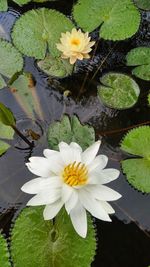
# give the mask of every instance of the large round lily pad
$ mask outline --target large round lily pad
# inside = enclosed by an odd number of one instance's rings
[[[38,59],[43,59],[45,56],[48,47],[49,52],[54,56],[59,56],[61,52],[57,50],[56,44],[59,43],[60,38],[62,32],[70,31],[73,27],[73,23],[65,16],[61,13],[57,11],[45,8],[41,8],[36,10],[31,10],[27,12],[18,19],[13,29],[12,35],[13,41],[16,47],[24,54],[28,56],[34,57]]]
[[[78,25],[85,31],[91,32],[96,28],[101,25],[100,32],[100,37],[101,37],[107,40],[123,40],[130,37],[136,33],[139,27],[140,21],[140,14],[138,10],[134,4],[131,0],[93,0],[79,0],[75,6],[74,5],[73,14],[74,18]]]
[[[109,73],[105,75],[100,79],[101,84],[98,87],[98,95],[99,97],[105,105],[111,108],[120,109],[126,109],[131,107],[137,102],[140,92],[140,90],[138,84],[131,78],[127,75],[119,73]]]
[[[0,234],[0,266],[3,267],[11,267],[11,265],[9,259],[10,255],[9,255],[7,243],[5,239],[1,233]]]

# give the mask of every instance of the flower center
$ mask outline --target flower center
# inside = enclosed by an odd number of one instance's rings
[[[88,172],[87,168],[84,163],[78,162],[80,163],[74,162],[65,167],[63,171],[63,178],[65,183],[71,186],[85,185],[87,181],[88,177]]]
[[[80,43],[80,39],[74,38],[71,40],[71,45],[73,45],[78,46]]]

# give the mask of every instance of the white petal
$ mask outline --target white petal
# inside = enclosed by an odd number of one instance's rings
[[[59,200],[50,205],[46,205],[46,206],[43,213],[44,219],[45,220],[50,220],[54,218],[58,213],[62,207],[64,203],[61,201]]]
[[[62,200],[64,203],[68,201],[71,196],[71,194],[72,194],[74,189],[70,186],[66,184],[63,184],[62,191]]]
[[[51,204],[56,201],[61,197],[61,192],[60,188],[55,188],[54,190],[54,188],[51,190],[47,189],[46,191],[46,189],[39,193],[28,201],[27,206],[37,206]]]
[[[81,146],[74,142],[71,142],[70,145],[70,147],[76,149],[80,151],[80,153],[82,153],[82,149]]]
[[[105,201],[100,201],[100,203],[106,211],[108,214],[114,214],[115,212],[115,211],[109,203]]]
[[[73,190],[73,191],[70,197],[66,203],[65,204],[65,208],[68,214],[70,214],[70,212],[75,206],[78,200],[78,195],[77,190]]]
[[[47,159],[43,157],[33,157],[29,158],[30,163],[26,163],[26,165],[31,172],[36,175],[44,177],[48,177],[49,176],[51,172],[50,167],[48,160],[49,159]]]
[[[59,145],[60,152],[62,159],[66,165],[67,165],[74,162],[74,161],[79,162],[81,162],[81,151],[80,153],[79,149],[74,148],[70,147],[67,143],[63,142],[59,143]]]
[[[79,198],[81,202],[81,203],[85,209],[89,211],[93,216],[101,220],[107,221],[111,221],[111,220],[108,214],[105,210],[100,203],[100,201],[98,201],[91,197],[91,195],[83,189],[84,190],[80,190]]]
[[[96,169],[91,172],[90,171],[89,179],[88,183],[91,184],[106,184],[117,179],[120,173],[119,170],[110,168],[102,170],[98,170],[98,168]]]
[[[81,156],[82,158],[82,162],[86,164],[87,165],[89,164],[95,159],[96,155],[98,152],[101,142],[102,141],[98,141],[96,142],[84,151]]]
[[[98,155],[88,167],[89,171],[90,172],[98,168],[98,170],[101,170],[105,168],[107,164],[108,160],[108,157],[104,155]]]
[[[104,185],[87,185],[85,189],[90,193],[91,193],[94,198],[98,200],[108,201],[112,201],[117,200],[122,197],[121,196],[119,193],[112,189]]]
[[[62,184],[60,178],[58,177],[52,177],[50,178],[37,178],[33,179],[30,181],[24,184],[21,189],[24,192],[30,194],[36,194],[43,190],[44,189],[48,188],[46,187],[50,187],[50,188],[55,186],[56,187],[57,187]]]
[[[53,157],[53,156],[58,154],[59,152],[54,150],[46,149],[44,149],[43,153],[46,158],[50,158]]]
[[[70,215],[71,220],[74,228],[79,235],[84,238],[86,237],[87,233],[87,218],[86,211],[79,202],[78,202],[76,206],[71,210]]]

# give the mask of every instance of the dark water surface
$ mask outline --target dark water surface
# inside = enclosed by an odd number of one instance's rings
[[[32,58],[25,58],[25,70],[33,74],[36,84],[36,94],[35,103],[38,104],[38,115],[35,116],[35,121],[29,119],[8,88],[0,90],[0,102],[2,102],[12,109],[16,117],[18,127],[26,134],[27,129],[32,129],[42,137],[36,142],[36,146],[32,151],[19,149],[15,147],[24,148],[27,146],[16,136],[11,147],[0,159],[0,226],[8,236],[9,229],[12,219],[16,217],[18,213],[25,205],[30,196],[21,192],[20,187],[34,176],[25,168],[25,163],[31,155],[42,155],[43,149],[47,147],[46,134],[44,133],[50,123],[56,120],[60,120],[63,114],[77,115],[83,123],[88,123],[96,129],[96,138],[102,138],[102,144],[101,153],[107,154],[110,159],[109,166],[116,168],[120,168],[120,161],[128,156],[122,153],[119,147],[119,143],[125,132],[124,130],[117,134],[111,133],[111,131],[150,121],[150,109],[147,105],[147,93],[150,88],[150,84],[139,79],[135,79],[141,87],[141,94],[138,102],[135,107],[124,111],[119,111],[104,107],[99,101],[96,95],[96,89],[101,75],[110,71],[116,71],[131,74],[131,68],[125,67],[125,55],[132,48],[139,46],[150,46],[150,13],[142,12],[142,18],[141,27],[138,33],[132,38],[126,41],[118,42],[114,48],[114,43],[100,40],[98,48],[93,60],[83,62],[78,65],[76,72],[70,77],[62,79],[50,78],[38,70],[34,61]],[[147,267],[150,263],[150,196],[139,192],[130,186],[123,175],[119,175],[121,177],[109,185],[123,195],[121,199],[113,203],[116,213],[111,223],[95,221],[98,229],[98,244],[97,255],[92,267]],[[20,14],[34,7],[45,6],[55,8],[68,15],[69,15],[73,1],[61,1],[55,3],[37,4],[30,4],[25,6],[20,9],[10,1],[10,8],[8,12],[0,13],[0,37],[4,38],[10,41],[10,31],[15,20]],[[105,57],[106,60],[93,79],[92,78],[98,68],[101,64]],[[71,95],[67,98],[62,93],[66,90],[71,91]],[[93,34],[93,38],[97,38],[97,30]]]

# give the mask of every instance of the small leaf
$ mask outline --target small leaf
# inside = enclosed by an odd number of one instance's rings
[[[140,8],[144,10],[150,10],[150,0],[134,0],[135,4]]]
[[[117,40],[123,40],[130,37],[136,33],[139,27],[140,23],[140,13],[131,0],[105,0],[107,1],[101,0],[79,0],[74,7],[73,11],[73,15],[75,20],[81,28],[85,31],[91,32],[99,26],[101,25],[100,31],[100,35],[103,39],[116,41]]]
[[[9,261],[9,257],[10,257],[8,250],[7,243],[5,239],[1,233],[0,234],[0,266],[3,267],[11,267],[11,265]]]
[[[99,97],[106,106],[116,109],[126,109],[132,107],[137,102],[140,92],[139,86],[138,85],[133,79],[128,76],[124,74],[116,73],[108,73],[101,78],[100,81],[102,85],[98,85],[98,95]]]
[[[132,73],[139,78],[149,81],[150,79],[150,48],[148,47],[138,47],[133,49],[127,54],[126,58],[127,62],[127,66],[137,66],[137,67],[133,69]]]
[[[50,266],[57,267],[59,266],[64,267],[78,267],[76,266],[85,267],[90,266],[91,263],[95,254],[96,245],[95,234],[91,219],[92,218],[88,217],[88,236],[84,239],[78,236],[73,227],[69,217],[66,212],[62,209],[55,219],[55,225],[54,227],[52,221],[44,221],[43,216],[43,207],[31,207],[23,210],[16,221],[14,227],[12,231],[11,241],[11,252],[14,264],[15,267],[46,267]]]
[[[14,116],[10,109],[6,107],[3,103],[0,103],[0,120],[4,125],[11,126],[16,124]]]
[[[16,48],[10,43],[1,39],[0,40],[0,63],[1,61],[0,68],[0,73],[5,76],[9,78],[10,78],[16,73],[21,71],[23,67],[23,60],[22,56]]]
[[[150,193],[150,126],[141,126],[143,127],[139,127],[132,130],[126,135],[121,144],[121,149],[129,153],[134,155],[144,157],[142,158],[138,158],[123,160],[122,163],[123,172],[127,175],[127,178],[130,184],[131,184],[137,189],[143,192]]]
[[[64,115],[61,121],[62,122],[55,122],[49,126],[48,135],[48,141],[50,148],[57,150],[58,148],[58,144],[62,141],[66,142],[67,143],[76,142],[84,149],[85,149],[90,145],[95,142],[95,133],[93,127],[91,127],[88,125],[82,125],[79,120],[76,116],[73,116],[70,120],[69,117],[66,115]]]
[[[6,83],[2,76],[0,74],[0,89],[3,89],[6,85]]]
[[[38,65],[41,70],[47,74],[51,76],[54,76],[62,78],[67,76],[71,74],[73,70],[73,65],[70,64],[68,60],[59,58],[52,57],[52,56],[48,54],[45,59],[38,62]]]
[[[0,11],[7,11],[8,7],[7,0],[0,0]]]
[[[132,130],[127,133],[125,137],[121,143],[121,149],[131,154],[143,157],[149,158],[150,156],[150,126],[141,126],[143,127],[139,127]]]
[[[57,11],[45,8],[41,8],[28,11],[17,20],[13,29],[12,36],[15,46],[23,53],[28,56],[33,57],[37,59],[43,59],[45,56],[48,47],[49,52],[54,56],[59,56],[61,52],[57,49],[56,45],[59,41],[62,32],[71,31],[73,25],[71,21],[65,16],[61,13]]]

